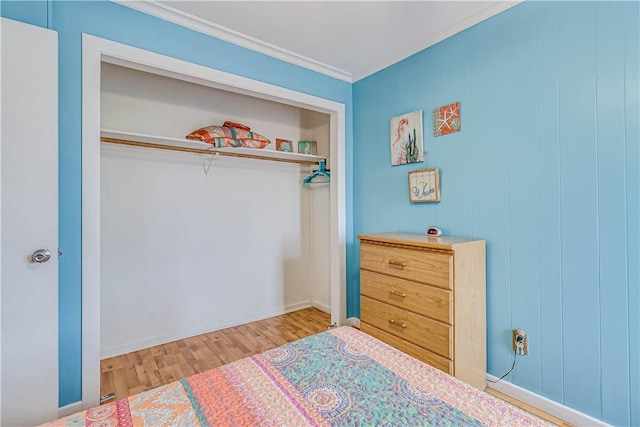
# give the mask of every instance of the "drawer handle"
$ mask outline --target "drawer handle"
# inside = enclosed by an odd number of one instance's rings
[[[399,291],[393,290],[389,290],[389,294],[403,298],[405,298],[407,296],[406,293],[403,293]]]
[[[397,326],[401,328],[406,328],[406,324],[395,320],[390,318],[389,323],[395,326]]]
[[[389,260],[388,263],[389,264],[394,266],[405,267],[406,265],[406,261],[398,260]]]

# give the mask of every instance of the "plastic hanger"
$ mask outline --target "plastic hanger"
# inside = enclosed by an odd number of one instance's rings
[[[326,167],[326,160],[322,160],[318,162],[319,168],[313,172],[303,180],[303,184],[306,185],[314,183],[326,183],[330,181],[330,174]],[[323,177],[323,179],[319,181],[315,181],[313,180],[319,177]]]

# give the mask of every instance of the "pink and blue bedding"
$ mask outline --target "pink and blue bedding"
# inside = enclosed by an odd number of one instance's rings
[[[353,328],[341,327],[290,343],[137,395],[57,420],[47,426],[230,426],[361,426],[365,425],[410,426],[526,426],[548,425],[547,423],[511,405],[415,359]]]

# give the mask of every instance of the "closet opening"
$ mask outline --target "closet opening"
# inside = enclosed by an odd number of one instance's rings
[[[311,307],[331,315],[325,326],[345,323],[344,258],[344,105],[328,101],[85,35],[83,46],[83,389],[83,405],[96,404],[99,394],[100,360],[154,346]],[[259,159],[167,150],[108,143],[114,135],[123,140],[152,141],[178,146],[194,144],[183,139],[193,130],[235,122],[270,140]],[[299,141],[313,141],[315,152],[301,163],[277,161],[289,154],[276,151],[277,139],[289,141],[297,153]],[[331,182],[304,184],[304,180],[319,167],[319,158],[326,162]]]
[[[101,226],[101,358],[106,358],[228,327],[263,319],[313,306],[325,312],[330,313],[329,240],[329,183],[302,185],[314,166],[255,159],[238,158],[119,145],[102,142],[100,163]],[[124,135],[156,135],[177,140],[198,129],[232,122],[250,127],[251,131],[272,141],[264,150],[274,150],[276,139],[291,141],[297,153],[298,141],[315,141],[317,155],[329,157],[329,116],[325,114],[106,63],[101,65],[101,129],[117,130]]]

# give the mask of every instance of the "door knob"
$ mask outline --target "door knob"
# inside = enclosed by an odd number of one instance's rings
[[[51,252],[47,249],[40,249],[35,251],[32,255],[32,262],[39,263],[44,263],[48,261],[51,257]]]

